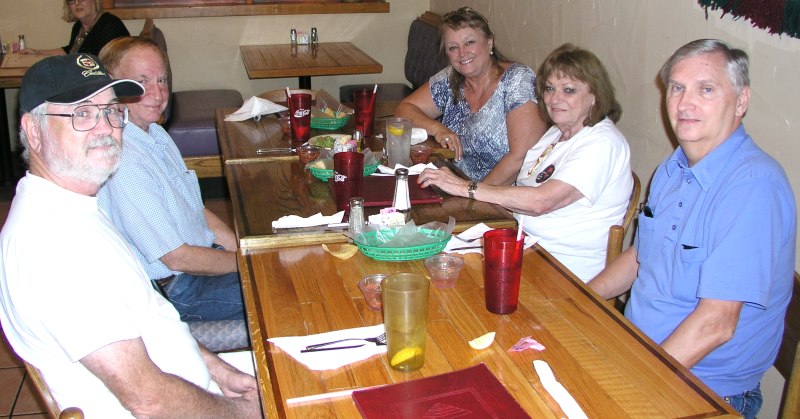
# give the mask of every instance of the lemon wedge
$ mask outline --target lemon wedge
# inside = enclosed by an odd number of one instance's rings
[[[496,332],[489,332],[479,337],[469,341],[469,344],[473,349],[480,350],[488,348],[493,342],[495,337]]]
[[[389,126],[387,129],[388,133],[392,135],[398,136],[403,135],[404,131],[403,127]]]
[[[322,244],[322,248],[327,252],[334,256],[340,259],[347,259],[353,256],[358,250],[357,246],[350,244],[343,244],[338,250],[334,251],[329,248],[326,244]]]
[[[389,364],[393,367],[409,360],[417,356],[422,355],[422,348],[418,347],[408,347],[399,351],[392,357]]]

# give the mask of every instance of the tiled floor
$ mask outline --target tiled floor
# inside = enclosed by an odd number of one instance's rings
[[[1,328],[0,329],[0,379],[0,419],[13,418],[27,418],[32,419],[49,417],[47,413],[47,408],[27,374],[23,362],[18,358],[10,347]],[[232,216],[230,201],[223,199],[215,199],[206,201],[207,208],[218,215],[223,220],[231,222]],[[0,228],[5,220],[13,193],[13,187],[7,186],[0,186]]]

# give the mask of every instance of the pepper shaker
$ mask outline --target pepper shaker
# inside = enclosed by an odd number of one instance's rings
[[[318,36],[317,29],[316,27],[312,27],[311,30],[311,44],[317,44],[318,42]]]

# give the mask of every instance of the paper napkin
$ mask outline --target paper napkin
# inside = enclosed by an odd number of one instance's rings
[[[403,168],[408,169],[410,175],[416,175],[420,174],[423,170],[427,169],[431,169],[436,170],[438,169],[434,164],[430,163],[424,164],[420,163],[409,167],[407,167],[400,164],[396,164],[394,169],[383,165],[379,165],[377,171],[383,174],[390,175],[394,175],[396,169]]]
[[[347,346],[365,343],[362,347],[335,350],[301,353],[306,346],[325,342],[348,338],[372,338],[384,333],[384,324],[373,326],[341,330],[305,336],[269,338],[269,341],[310,369],[318,371],[335,369],[346,365],[366,359],[375,355],[387,353],[387,346],[368,342],[362,342],[355,340],[338,343],[331,346]]]
[[[272,227],[276,229],[281,228],[288,228],[307,227],[341,223],[344,215],[344,211],[342,211],[330,216],[324,216],[320,213],[318,213],[309,217],[302,217],[294,215],[290,215],[281,217],[279,219],[272,222]]]
[[[288,110],[285,106],[278,105],[266,99],[253,96],[244,103],[242,107],[233,113],[226,116],[224,121],[243,121],[252,118],[259,120],[262,115],[270,114]]]
[[[548,363],[542,360],[534,360],[533,363],[534,368],[539,376],[540,381],[542,385],[559,405],[569,419],[586,419],[587,417],[585,413],[571,395],[555,377]]]
[[[493,229],[482,222],[471,227],[458,235],[453,235],[443,250],[443,252],[448,253],[466,254],[469,253],[482,253],[482,240],[480,240],[484,233]],[[540,238],[536,236],[525,235],[524,242],[524,250],[534,245]],[[479,239],[471,241],[473,239]]]
[[[411,139],[411,144],[413,145],[421,143],[427,140],[428,136],[427,131],[423,128],[412,128]]]

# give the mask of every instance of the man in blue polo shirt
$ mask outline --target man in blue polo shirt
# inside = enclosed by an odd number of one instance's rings
[[[786,307],[791,296],[795,257],[796,211],[793,193],[781,165],[756,146],[740,122],[747,111],[750,94],[747,54],[718,40],[697,40],[683,46],[662,66],[661,77],[666,89],[666,109],[680,147],[656,169],[648,200],[640,215],[636,243],[588,284],[604,297],[611,298],[631,289],[631,296],[624,315],[747,418],[754,418],[761,406],[760,379],[774,361],[781,342]]]

